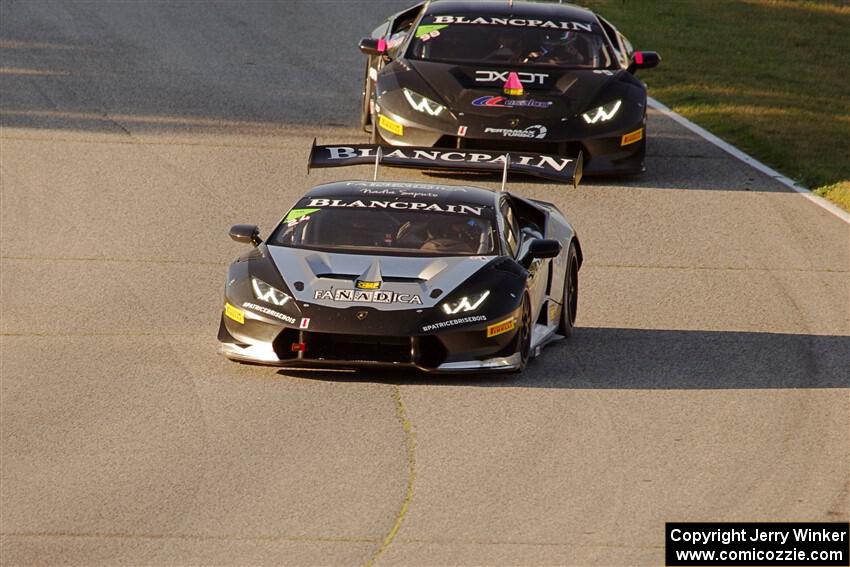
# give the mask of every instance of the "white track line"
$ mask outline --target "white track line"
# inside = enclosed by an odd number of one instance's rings
[[[810,201],[833,214],[844,221],[850,224],[850,214],[826,199],[815,195],[809,190],[799,185],[792,180],[733,146],[708,131],[685,118],[654,98],[648,97],[648,102],[650,106],[721,149],[778,182],[801,194]]]

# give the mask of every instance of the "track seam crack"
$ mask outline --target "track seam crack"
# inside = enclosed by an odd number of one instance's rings
[[[400,385],[393,385],[392,395],[396,403],[397,417],[401,423],[404,435],[407,463],[407,472],[405,496],[397,513],[392,527],[383,540],[380,546],[365,564],[364,567],[373,567],[381,556],[391,545],[399,531],[408,511],[414,495],[414,484],[416,476],[416,438],[414,429],[407,416],[407,410],[401,395]]]

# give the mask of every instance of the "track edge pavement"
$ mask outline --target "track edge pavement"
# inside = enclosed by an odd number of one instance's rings
[[[791,179],[756,159],[674,111],[659,101],[651,97],[647,97],[648,105],[692,132],[741,161],[805,197],[811,202],[834,215],[850,225],[850,214],[826,199],[814,194],[808,189],[798,184]]]

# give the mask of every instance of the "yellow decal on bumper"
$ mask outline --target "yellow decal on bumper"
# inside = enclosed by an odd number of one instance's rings
[[[382,114],[379,117],[379,126],[387,131],[399,136],[403,136],[404,129],[403,125],[393,120]]]
[[[370,281],[358,280],[355,287],[359,289],[378,289],[382,286],[380,281]]]
[[[486,336],[489,338],[506,333],[512,330],[516,327],[516,319],[513,317],[491,325],[488,325],[486,330],[487,334]]]
[[[241,324],[244,324],[244,312],[241,310],[228,303],[225,303],[225,315],[229,318]]]
[[[623,135],[621,139],[621,146],[628,145],[640,141],[643,137],[643,127],[637,130],[627,134]]]

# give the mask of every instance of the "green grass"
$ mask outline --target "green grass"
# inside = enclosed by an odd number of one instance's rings
[[[688,118],[788,176],[848,209],[850,174],[850,5],[845,1],[762,0],[576,0],[587,7],[599,12],[627,35],[637,49],[659,51],[663,60],[659,68],[638,73],[653,96]]]

